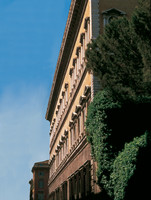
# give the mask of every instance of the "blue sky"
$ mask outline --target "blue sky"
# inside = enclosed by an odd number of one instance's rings
[[[45,120],[45,115],[49,96],[53,79],[54,72],[64,31],[70,4],[70,0],[0,0],[0,172],[0,200],[6,200],[10,199],[19,200],[29,200],[29,181],[32,177],[31,169],[35,161],[36,162],[45,160],[49,158],[49,122]]]

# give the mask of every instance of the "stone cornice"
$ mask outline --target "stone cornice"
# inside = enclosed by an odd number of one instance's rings
[[[52,86],[48,103],[47,110],[45,118],[51,122],[54,111],[56,104],[56,100],[59,94],[64,77],[72,50],[75,43],[76,38],[78,33],[84,11],[87,4],[88,0],[72,0],[70,8],[66,25],[65,30],[59,55],[55,72]],[[62,74],[62,76],[59,76],[59,74]],[[51,113],[50,111],[51,109]]]

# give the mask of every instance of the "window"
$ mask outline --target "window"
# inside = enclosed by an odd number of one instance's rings
[[[58,150],[57,162],[57,167],[58,167],[60,163],[59,164],[60,160],[59,156],[60,156],[59,152]]]
[[[66,143],[66,155],[68,152],[68,138],[67,136]]]
[[[76,54],[77,56],[77,77],[80,77],[78,75],[79,75],[81,68],[81,47],[77,47]]]
[[[84,27],[86,31],[85,36],[85,46],[87,49],[87,44],[89,43],[90,39],[90,18],[88,17],[86,18],[85,19]]]
[[[59,152],[56,156],[56,169],[58,167],[59,163]]]
[[[44,193],[42,192],[38,192],[38,200],[44,200]]]
[[[66,83],[65,86],[65,105],[69,104],[68,103],[68,83]]]
[[[38,176],[44,176],[44,172],[43,171],[39,171],[38,174]]]
[[[86,113],[86,108],[84,107],[82,111],[82,132],[84,133],[85,122],[86,118],[86,114],[85,111]]]
[[[82,33],[80,37],[81,49],[81,64],[83,65],[85,54],[85,33]]]
[[[81,122],[80,124],[81,119],[81,115],[79,115],[78,120],[78,135],[80,135],[81,129],[80,131]]]
[[[73,87],[75,87],[77,79],[77,59],[75,59],[77,58],[73,59],[73,74],[72,76],[73,80]]]
[[[44,181],[43,180],[39,180],[39,181],[38,185],[40,189],[44,188]]]
[[[73,138],[73,142],[75,142],[76,138],[76,123],[74,126],[74,133],[72,134],[74,134]]]
[[[70,132],[70,136],[71,146],[73,145],[73,128],[71,128]]]
[[[108,10],[102,12],[103,18],[103,23],[105,27],[108,23],[109,24],[113,19],[119,18],[118,17],[126,15],[126,13],[120,10],[113,8],[112,9],[108,9]]]

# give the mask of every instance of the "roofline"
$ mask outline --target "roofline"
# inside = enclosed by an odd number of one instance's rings
[[[80,13],[79,8],[83,9],[86,5],[88,1],[89,0],[72,0],[71,3],[68,16],[66,25],[64,33],[60,50],[57,63],[52,86],[49,98],[45,119],[50,121],[51,122],[56,103],[54,100],[54,95],[56,99],[57,98],[59,94],[61,87],[61,85],[67,65],[69,57],[71,52],[70,52],[73,47],[73,40],[75,40],[76,36],[75,31],[79,30],[76,28],[75,30],[75,27],[79,25],[81,21],[82,20],[79,20],[81,17]],[[61,74],[62,76],[61,78],[57,75]],[[68,55],[65,55],[65,53],[68,53]],[[50,110],[52,110],[51,114],[50,111]],[[71,42],[72,40],[72,44]]]
[[[35,169],[46,169],[49,168],[49,165],[48,162],[49,162],[49,160],[45,160],[46,161],[36,162],[36,163],[34,163],[34,166],[32,167],[32,170],[31,170],[33,172]],[[42,166],[40,166],[40,164],[42,164]],[[39,166],[38,166],[39,165]]]

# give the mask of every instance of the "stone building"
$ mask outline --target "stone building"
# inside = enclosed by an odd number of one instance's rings
[[[33,177],[33,179],[29,182],[30,186],[30,199],[33,200],[47,200],[48,198],[48,185],[49,169],[48,160],[44,161],[35,163],[32,169]]]
[[[91,156],[91,148],[86,139],[86,133],[84,125],[86,120],[87,110],[88,106],[93,99],[94,96],[99,87],[98,81],[94,75],[86,70],[85,61],[85,51],[89,42],[103,32],[104,26],[110,22],[112,18],[124,16],[129,17],[133,10],[138,0],[72,0],[66,25],[55,73],[46,114],[46,119],[50,121],[50,156],[49,163],[50,167],[48,184],[49,196],[49,200],[61,200],[84,199],[96,199],[94,196],[101,192],[96,183],[96,165]]]

